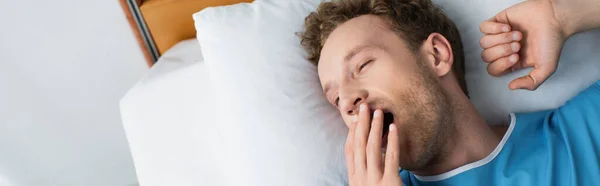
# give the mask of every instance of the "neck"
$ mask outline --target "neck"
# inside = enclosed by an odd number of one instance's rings
[[[450,137],[442,149],[440,159],[433,164],[422,170],[411,171],[415,174],[422,176],[430,176],[444,173],[459,167],[482,159],[488,156],[494,150],[501,140],[501,136],[497,135],[486,123],[482,116],[478,112],[466,96],[462,92],[460,88],[456,87],[450,87],[458,90],[447,91],[450,103],[453,107],[453,112],[455,127],[455,132]]]

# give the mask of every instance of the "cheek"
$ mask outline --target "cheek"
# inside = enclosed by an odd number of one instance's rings
[[[369,77],[369,84],[380,91],[383,95],[388,97],[392,99],[396,99],[397,95],[401,93],[410,88],[413,83],[411,83],[411,78],[415,72],[411,68],[409,65],[405,65],[400,62],[390,61],[392,62],[384,62],[380,65],[376,66],[371,73]]]

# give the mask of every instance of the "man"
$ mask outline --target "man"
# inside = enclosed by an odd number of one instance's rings
[[[323,3],[306,18],[305,31],[302,35],[302,44],[309,53],[309,59],[316,64],[325,96],[340,112],[349,130],[345,151],[350,185],[600,185],[600,81],[596,83],[556,110],[512,115],[509,127],[497,130],[490,128],[468,99],[466,85],[463,78],[464,59],[460,37],[454,24],[428,0],[347,0]],[[509,88],[534,90],[556,70],[562,44],[571,35],[600,26],[600,0],[531,0],[512,6],[479,26],[486,35],[481,39],[482,57],[489,64],[487,70],[491,75],[499,76],[521,68],[533,67],[531,73],[510,83]],[[399,166],[403,170],[398,174]]]

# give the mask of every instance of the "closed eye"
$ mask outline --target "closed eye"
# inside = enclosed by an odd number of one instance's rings
[[[374,60],[370,60],[360,65],[358,71],[359,69],[359,72],[363,70],[363,68],[364,68]]]
[[[339,97],[336,97],[336,98],[334,102],[335,106],[338,107],[339,107],[339,99],[340,101]]]

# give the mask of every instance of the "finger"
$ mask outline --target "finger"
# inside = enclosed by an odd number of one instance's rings
[[[501,58],[489,64],[488,63],[487,69],[488,73],[493,76],[498,77],[512,71],[511,67],[513,67],[519,59],[519,55],[517,54],[513,54],[509,56]]]
[[[497,60],[500,58],[508,56],[519,51],[521,47],[521,45],[517,42],[513,42],[509,44],[502,44],[491,48],[485,49],[483,50],[482,55],[482,59],[486,62],[492,62]]]
[[[381,141],[383,125],[382,112],[379,108],[374,113],[370,131],[367,144],[367,169],[370,175],[376,178],[380,178],[382,173],[382,165],[381,154],[382,156],[381,147]]]
[[[501,23],[510,25],[509,19],[508,18],[507,9],[504,9],[493,17],[487,20],[489,21]]]
[[[396,175],[398,174],[399,164],[399,156],[400,152],[399,147],[400,144],[399,139],[397,125],[392,123],[389,127],[388,138],[387,150],[386,151],[385,160],[384,177],[386,177],[386,175]]]
[[[520,77],[514,80],[509,84],[509,88],[512,90],[519,89],[536,90],[543,82],[555,72],[556,68],[556,66],[550,66],[548,67],[534,67],[534,69],[528,75]]]
[[[345,145],[345,154],[347,169],[349,178],[351,178],[354,174],[354,155],[353,142],[354,130],[355,129],[351,128],[348,133],[347,138]]]
[[[366,104],[360,104],[360,110],[358,114],[359,117],[354,136],[354,158],[355,174],[364,174],[366,170],[366,144],[369,130],[370,126],[370,114]]]
[[[503,33],[492,35],[487,35],[483,36],[480,40],[480,46],[485,49],[496,46],[501,44],[505,44],[510,43],[516,41],[520,41],[522,38],[522,33],[518,31],[514,31],[514,32]]]
[[[490,20],[486,20],[480,24],[480,32],[484,33],[485,34],[497,34],[502,33],[509,32],[511,29],[510,25]]]

